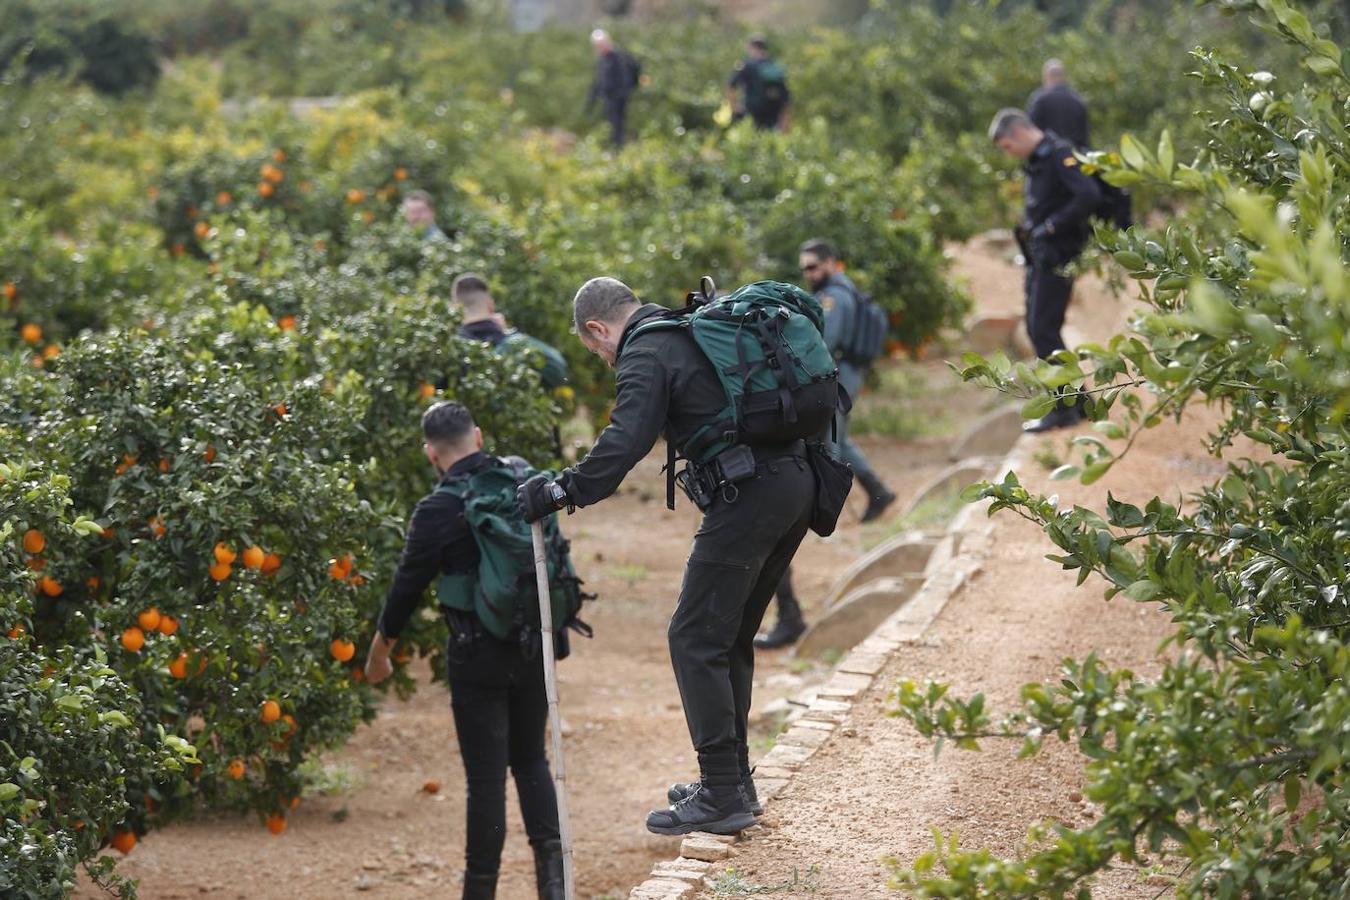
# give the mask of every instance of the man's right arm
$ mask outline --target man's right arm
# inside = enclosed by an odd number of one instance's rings
[[[578,507],[592,505],[613,494],[629,471],[648,454],[660,436],[667,417],[670,389],[665,368],[655,347],[636,345],[626,349],[618,364],[616,397],[609,424],[581,463],[564,471],[559,480],[567,494],[570,503]]]

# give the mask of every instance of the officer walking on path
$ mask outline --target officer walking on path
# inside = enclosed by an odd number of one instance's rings
[[[786,68],[770,55],[767,39],[756,34],[749,39],[746,58],[738,64],[727,85],[727,100],[731,104],[736,121],[748,114],[756,127],[762,130],[786,130],[789,124],[790,92],[788,88]]]
[[[617,371],[617,394],[610,421],[585,459],[553,481],[538,476],[522,486],[521,499],[527,521],[567,507],[588,507],[611,495],[664,432],[670,445],[692,461],[678,479],[705,514],[692,546],[678,603],[668,629],[671,657],[701,775],[700,783],[673,785],[668,794],[672,806],[650,813],[646,827],[657,834],[735,833],[753,824],[759,808],[752,781],[747,737],[754,662],[753,639],[770,600],[808,528],[818,529],[817,480],[803,440],[751,445],[736,443],[703,465],[696,464],[700,440],[726,441],[728,394],[709,355],[691,327],[660,327],[676,324],[669,309],[640,302],[629,287],[614,278],[600,277],[584,283],[574,299],[574,326],[583,344]],[[812,429],[827,430],[836,395],[831,363],[822,343],[818,352],[829,372],[811,381],[829,389],[830,397],[809,408]],[[794,343],[791,354],[780,345],[776,357],[806,359]],[[792,286],[765,283],[779,297]],[[765,332],[791,317],[767,318]],[[804,401],[795,408],[804,421],[809,411]]]
[[[520,574],[527,587],[520,599],[520,614],[497,620],[473,602],[491,587],[478,575],[486,545],[465,500],[469,493],[490,498],[490,486],[501,485],[501,511],[519,517],[515,497],[516,483],[524,477],[523,461],[502,460],[482,452],[483,438],[466,407],[450,401],[433,404],[422,417],[425,453],[440,479],[436,490],[418,503],[412,515],[398,569],[389,588],[365,667],[367,680],[376,684],[391,675],[390,653],[433,581],[440,579],[436,593],[449,627],[448,678],[457,736],[467,780],[467,845],[463,900],[493,900],[506,832],[505,777],[509,765],[515,782],[525,828],[535,856],[538,896],[543,900],[564,900],[563,861],[556,794],[545,750],[547,707],[539,627],[537,600],[531,610],[527,596],[534,591],[532,562]],[[580,594],[571,593],[562,613],[556,645],[560,659],[567,654],[566,634],[560,628],[573,620]],[[523,542],[529,540],[529,527],[517,518]],[[570,573],[570,562],[559,558],[559,569]]]
[[[859,345],[867,342],[868,308],[872,303],[843,271],[834,248],[824,240],[814,239],[802,245],[799,252],[799,261],[803,278],[820,301],[825,313],[825,342],[838,361],[840,384],[855,402],[860,394],[869,368],[876,354],[877,340],[864,352]],[[881,481],[861,451],[848,437],[848,415],[837,416],[836,437],[842,459],[853,468],[854,476],[866,491],[868,504],[861,518],[863,524],[877,519],[898,498]],[[884,344],[884,333],[875,336]]]
[[[1026,163],[1025,214],[1016,231],[1026,261],[1025,294],[1027,330],[1037,356],[1043,359],[1066,347],[1061,332],[1074,281],[1061,270],[1081,253],[1091,232],[1089,220],[1102,206],[1103,194],[1097,180],[1083,172],[1069,141],[1034,125],[1023,111],[1005,108],[996,114],[990,128],[990,137],[1002,151]],[[1083,417],[1080,405],[1062,402],[1040,419],[1023,424],[1026,431],[1039,432],[1077,424]]]
[[[1043,65],[1043,86],[1032,93],[1028,101],[1027,115],[1032,124],[1044,131],[1051,132],[1068,141],[1078,150],[1089,150],[1089,116],[1087,106],[1083,98],[1068,85],[1066,68],[1061,60],[1051,58]]]
[[[452,286],[452,298],[463,309],[463,320],[459,333],[461,337],[486,343],[500,353],[531,352],[537,355],[532,361],[546,389],[553,392],[570,381],[569,368],[564,357],[557,349],[543,341],[516,329],[510,328],[504,316],[498,312],[486,280],[477,274],[467,273],[456,278]]]
[[[611,128],[611,141],[615,148],[621,148],[626,140],[626,121],[628,100],[639,85],[640,65],[635,57],[626,51],[615,46],[609,34],[602,29],[596,29],[591,36],[591,41],[596,53],[595,73],[586,104],[588,113],[598,100],[602,105],[603,112]]]

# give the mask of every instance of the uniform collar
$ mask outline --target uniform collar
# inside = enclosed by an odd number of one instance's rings
[[[472,473],[486,467],[493,462],[493,458],[483,451],[479,450],[459,460],[448,469],[440,481],[444,482],[453,478]]]
[[[616,349],[616,360],[621,357],[636,328],[648,319],[671,312],[661,305],[648,303],[641,306],[627,322]]]

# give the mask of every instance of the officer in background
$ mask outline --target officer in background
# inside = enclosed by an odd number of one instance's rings
[[[802,276],[825,310],[825,342],[839,363],[839,383],[856,403],[861,392],[869,366],[849,357],[846,350],[863,301],[859,290],[845,273],[832,246],[823,240],[813,239],[803,244],[798,252]],[[848,437],[848,415],[839,414],[836,421],[837,442],[842,460],[852,467],[856,479],[867,492],[868,504],[860,521],[866,523],[877,519],[898,498],[883,483],[860,450]]]
[[[456,278],[452,286],[452,298],[463,309],[463,320],[459,333],[461,337],[486,343],[499,352],[532,351],[538,355],[535,365],[545,388],[552,392],[568,384],[570,373],[565,358],[558,350],[545,342],[518,330],[510,328],[504,316],[498,312],[487,282],[478,274],[466,273]]]
[[[506,832],[505,780],[508,764],[514,778],[525,828],[535,855],[538,894],[541,900],[564,900],[563,861],[555,790],[545,750],[547,701],[538,631],[528,647],[520,640],[502,641],[485,631],[473,613],[443,608],[452,635],[447,672],[456,731],[467,779],[467,845],[463,900],[493,900]],[[438,490],[419,501],[411,516],[398,569],[389,588],[365,667],[368,682],[377,683],[392,675],[390,653],[433,580],[443,575],[475,575],[482,557],[465,519],[463,501],[450,492]],[[425,452],[442,484],[503,464],[482,451],[483,437],[466,407],[447,400],[431,406],[421,418]]]
[[[701,775],[699,784],[675,784],[668,793],[673,805],[650,813],[647,828],[657,834],[684,834],[698,830],[730,835],[754,824],[759,807],[749,767],[748,724],[754,665],[753,640],[772,595],[808,529],[815,506],[815,478],[807,462],[804,442],[796,441],[783,446],[751,446],[756,476],[740,482],[732,501],[723,492],[708,508],[693,542],[677,607],[668,628],[670,653]],[[684,446],[699,430],[721,418],[727,397],[710,360],[684,329],[653,330],[631,337],[640,325],[669,313],[661,305],[641,304],[630,288],[616,279],[601,277],[584,283],[574,299],[574,327],[584,346],[617,370],[617,393],[610,421],[585,459],[552,482],[540,475],[521,487],[521,502],[530,521],[562,508],[590,506],[611,495],[634,466],[645,458],[663,432],[673,446]]]
[[[1043,67],[1043,86],[1032,93],[1028,101],[1027,115],[1031,122],[1041,130],[1051,132],[1068,141],[1078,150],[1089,150],[1089,116],[1087,106],[1083,98],[1068,85],[1066,69],[1062,61],[1053,58],[1046,61]]]
[[[1026,261],[1025,285],[1026,327],[1037,356],[1043,359],[1066,347],[1061,332],[1074,281],[1062,271],[1083,249],[1091,232],[1089,220],[1098,210],[1103,200],[1099,182],[1082,171],[1075,154],[1075,147],[1066,139],[1035,126],[1023,111],[1009,108],[998,111],[990,127],[990,137],[1002,151],[1025,163],[1026,175],[1024,217],[1016,232]],[[1061,403],[1040,419],[1024,424],[1024,429],[1035,433],[1074,425],[1083,418],[1080,405]]]
[[[746,58],[738,64],[727,85],[727,99],[731,106],[736,120],[748,115],[760,130],[788,130],[791,93],[788,88],[786,69],[770,55],[767,40],[762,36],[756,35],[749,38]]]
[[[437,223],[435,206],[431,195],[423,190],[414,190],[405,196],[402,205],[402,213],[407,224],[414,229],[426,240],[436,242],[443,242],[449,239]]]
[[[626,140],[626,120],[628,100],[639,84],[640,66],[636,58],[626,51],[615,46],[609,34],[602,29],[596,29],[591,36],[592,45],[596,53],[595,73],[586,104],[588,113],[598,101],[602,104],[603,112],[611,128],[611,141],[615,148],[621,148]]]

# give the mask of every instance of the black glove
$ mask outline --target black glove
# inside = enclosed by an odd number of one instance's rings
[[[532,477],[517,488],[517,501],[525,521],[531,523],[540,520],[557,511],[570,505],[568,497],[561,484],[541,473]]]

